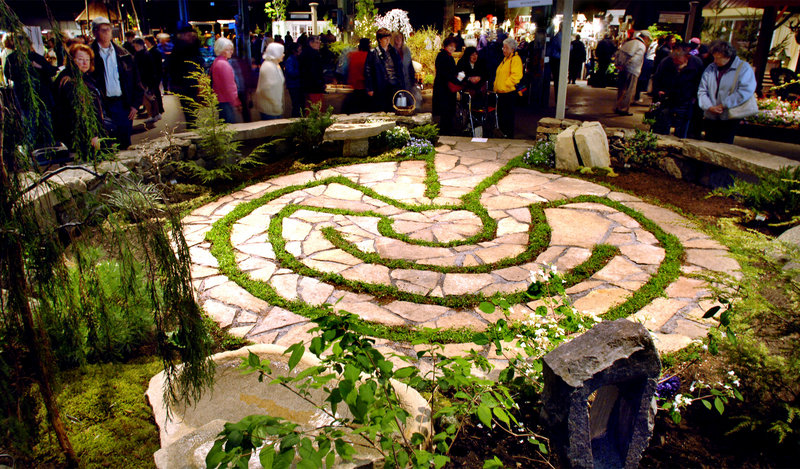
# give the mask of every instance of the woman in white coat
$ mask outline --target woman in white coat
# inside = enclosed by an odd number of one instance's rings
[[[284,50],[284,45],[273,42],[268,45],[263,55],[264,61],[260,69],[259,78],[254,98],[256,108],[259,112],[262,120],[277,119],[283,117],[284,105],[284,76],[279,64],[283,60]]]

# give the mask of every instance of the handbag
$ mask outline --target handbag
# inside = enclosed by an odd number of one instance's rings
[[[727,115],[729,120],[735,120],[742,119],[757,114],[759,110],[755,93],[753,94],[743,103],[737,106],[727,109]],[[741,62],[735,73],[734,80],[738,90],[738,75],[743,64]]]

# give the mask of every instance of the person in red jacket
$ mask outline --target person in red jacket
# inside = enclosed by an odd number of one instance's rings
[[[238,90],[233,69],[228,60],[232,57],[234,48],[233,43],[229,40],[222,37],[215,42],[214,51],[217,56],[210,69],[213,89],[219,101],[220,117],[227,123],[238,123],[237,111],[241,111],[241,104],[238,95]]]
[[[370,40],[367,38],[362,38],[359,42],[358,49],[349,53],[348,58],[347,83],[354,89],[347,97],[343,106],[346,114],[365,112],[369,111],[370,100],[366,90],[365,79],[365,67],[368,54],[370,50]]]

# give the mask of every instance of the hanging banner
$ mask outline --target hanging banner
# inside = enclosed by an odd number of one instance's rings
[[[508,0],[508,8],[534,7],[544,6],[548,6],[553,4],[553,0]]]

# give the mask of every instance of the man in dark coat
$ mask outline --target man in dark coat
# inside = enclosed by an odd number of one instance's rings
[[[160,70],[156,71],[156,68],[143,39],[137,38],[132,41],[135,49],[134,60],[140,75],[141,81],[145,88],[145,104],[150,114],[150,118],[146,122],[146,124],[152,124],[161,119],[162,108],[160,106],[160,93],[159,89],[160,81]]]
[[[167,73],[169,77],[170,87],[173,92],[179,95],[186,121],[190,124],[194,122],[194,117],[190,111],[190,100],[198,100],[197,80],[191,76],[192,72],[202,71],[203,58],[200,49],[201,45],[196,33],[192,27],[188,24],[181,27],[176,36],[176,42],[167,60]]]
[[[146,36],[144,39],[147,49],[148,56],[152,64],[154,74],[151,83],[145,85],[154,93],[158,107],[158,112],[163,114],[164,112],[163,100],[160,88],[163,78],[163,57],[157,46],[156,39],[152,36]]]
[[[112,42],[112,27],[109,20],[104,17],[96,17],[91,24],[95,40],[91,45],[95,55],[95,64],[94,71],[90,72],[103,98],[103,106],[107,116],[113,123],[113,130],[111,134],[118,142],[120,147],[124,149],[130,146],[133,120],[143,99],[143,87],[132,55]]]
[[[607,34],[596,46],[594,53],[597,64],[596,78],[593,77],[593,86],[600,87],[602,88],[607,86],[607,71],[613,56],[617,49],[610,35]]]
[[[697,92],[700,81],[705,68],[700,58],[689,54],[689,49],[685,44],[675,45],[668,57],[664,58],[657,68],[653,78],[653,97],[662,104],[656,115],[656,121],[652,128],[655,133],[666,135],[670,133],[671,128],[675,127],[675,136],[681,138],[687,137],[697,99]]]
[[[577,79],[580,79],[582,74],[583,65],[586,61],[586,48],[582,40],[576,35],[570,45],[569,69],[568,82],[569,83],[575,84]]]
[[[320,36],[316,35],[308,36],[307,43],[307,47],[303,47],[299,60],[300,78],[301,88],[305,96],[305,107],[307,108],[313,105],[319,105],[322,110],[325,87],[322,58],[320,53],[321,41]]]
[[[450,89],[452,84],[457,84],[457,69],[456,64],[452,56],[456,47],[455,38],[449,37],[443,42],[443,48],[438,54],[435,61],[435,77],[433,86],[432,115],[439,118],[440,133],[444,135],[452,134],[453,120],[455,115],[456,99],[456,93]]]
[[[404,79],[402,64],[402,60],[397,52],[389,43],[391,39],[391,33],[385,28],[380,28],[376,34],[378,46],[368,53],[364,72],[365,82],[365,87],[368,96],[372,97],[372,107],[377,111],[391,111],[393,107],[392,99],[394,95],[402,86]]]

